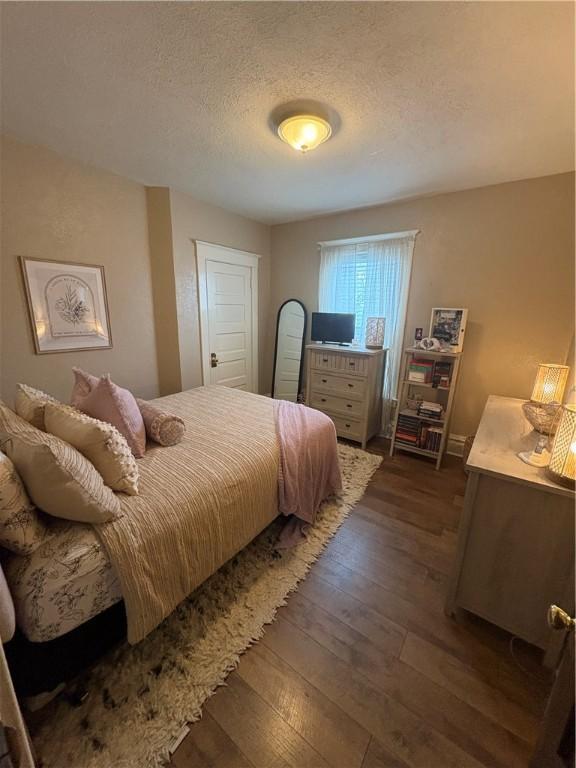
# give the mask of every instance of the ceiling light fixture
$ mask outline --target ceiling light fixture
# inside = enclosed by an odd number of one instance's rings
[[[311,115],[296,115],[282,120],[278,127],[278,134],[280,138],[299,152],[305,153],[316,148],[321,144],[329,139],[332,133],[332,129],[329,123],[322,118]]]

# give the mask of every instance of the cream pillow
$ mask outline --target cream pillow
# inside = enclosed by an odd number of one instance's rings
[[[91,462],[102,477],[105,484],[113,490],[133,495],[138,494],[138,466],[127,441],[114,426],[88,416],[72,407],[60,404],[47,403],[44,412],[45,429],[49,433],[56,436],[70,444]]]
[[[60,439],[29,427],[28,431],[22,431],[18,434],[0,433],[0,442],[5,452],[14,464],[32,500],[38,508],[51,515],[69,520],[94,524],[108,522],[120,515],[120,502],[113,492],[105,486],[102,478],[91,463],[72,446]]]
[[[44,430],[44,408],[47,402],[58,403],[56,399],[41,391],[23,384],[17,384],[15,400],[15,410],[17,414],[38,429]]]
[[[29,555],[41,545],[49,534],[49,530],[30,500],[26,492],[11,460],[0,451],[0,545],[19,555]]]

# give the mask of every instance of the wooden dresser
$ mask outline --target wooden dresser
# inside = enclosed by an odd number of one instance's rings
[[[549,480],[544,469],[527,465],[516,455],[520,451],[532,450],[538,438],[522,413],[522,400],[492,395],[488,400],[467,463],[469,473],[453,575],[447,601],[447,613],[454,614],[458,608],[466,609],[547,652],[545,663],[552,666],[557,658],[563,633],[554,633],[547,627],[547,609],[555,603],[574,615],[574,492]]]
[[[386,357],[386,350],[371,350],[360,347],[342,347],[335,345],[325,345],[311,344],[306,347],[307,351],[307,363],[306,402],[310,407],[318,409],[330,416],[334,422],[338,436],[358,442],[364,447],[369,439],[381,430],[383,380]]]

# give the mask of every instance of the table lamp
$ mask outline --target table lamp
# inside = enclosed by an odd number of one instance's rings
[[[576,464],[576,405],[571,404],[563,407],[559,423],[555,435],[548,467],[548,473],[552,480],[560,484],[575,488]]]
[[[530,401],[523,404],[523,411],[526,418],[535,430],[541,434],[548,435],[553,433],[557,423],[570,367],[565,365],[544,363],[539,365]]]
[[[382,349],[384,345],[385,327],[385,317],[368,317],[366,324],[366,332],[365,345],[367,349]]]

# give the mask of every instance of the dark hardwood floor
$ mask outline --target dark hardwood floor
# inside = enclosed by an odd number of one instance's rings
[[[528,671],[522,671],[509,651],[510,636],[472,616],[457,624],[443,614],[443,602],[453,555],[466,478],[460,460],[449,456],[438,473],[428,461],[406,455],[388,458],[383,442],[374,441],[370,449],[385,456],[363,498],[267,631],[264,638],[242,656],[239,666],[205,706],[204,713],[173,756],[172,768],[453,768],[476,767],[527,768],[548,689],[535,650],[516,643],[516,657]]]

